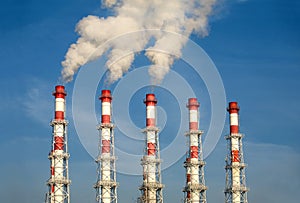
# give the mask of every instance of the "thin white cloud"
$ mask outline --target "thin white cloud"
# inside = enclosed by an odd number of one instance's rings
[[[43,125],[48,127],[52,117],[53,117],[53,101],[51,98],[51,94],[53,90],[51,90],[52,86],[48,83],[36,78],[32,78],[30,86],[25,94],[25,96],[20,101],[25,112],[28,118],[36,121]]]
[[[54,98],[52,95],[55,89],[55,85],[48,81],[44,81],[40,79],[35,77],[31,77],[28,83],[28,87],[26,93],[22,97],[17,99],[18,105],[22,106],[22,110],[26,113],[26,116],[30,119],[40,123],[41,124],[46,127],[49,127],[49,123],[54,117]],[[66,101],[67,102],[66,106],[67,110],[66,109],[67,116],[66,114],[67,119],[71,119],[71,96],[69,92],[67,92],[68,94]]]

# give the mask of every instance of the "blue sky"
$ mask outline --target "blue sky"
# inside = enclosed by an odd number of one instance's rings
[[[300,168],[300,139],[298,135],[300,128],[300,97],[299,93],[300,81],[300,5],[299,1],[257,0],[244,1],[223,1],[216,13],[211,19],[209,36],[202,38],[194,35],[190,38],[199,44],[215,63],[223,81],[228,101],[237,100],[241,107],[241,131],[246,134],[244,141],[244,150],[245,160],[249,165],[246,171],[249,189],[248,202],[295,202],[299,199],[300,179],[298,172]],[[48,123],[53,118],[53,97],[51,93],[58,82],[61,68],[60,64],[70,44],[75,42],[78,37],[74,31],[76,23],[82,18],[90,14],[102,16],[108,16],[110,12],[100,8],[100,0],[48,1],[30,1],[8,0],[1,3],[0,12],[1,19],[0,23],[1,93],[0,109],[2,114],[0,128],[2,132],[0,146],[0,197],[5,202],[43,202],[47,187],[45,183],[49,176],[49,162],[47,158],[51,141],[51,128]],[[92,158],[81,144],[73,124],[71,112],[73,81],[65,86],[68,92],[68,119],[70,120],[69,135],[71,190],[71,203],[94,202],[95,192],[92,186],[96,180],[96,166]],[[223,191],[225,181],[224,160],[226,152],[226,142],[222,137],[213,152],[206,159],[205,175],[208,187],[207,198],[208,202],[222,202],[224,198]],[[183,195],[181,190],[184,185],[183,157],[177,163],[163,172],[163,182],[166,186],[164,193],[165,202],[179,202]],[[132,202],[140,194],[137,189],[141,182],[142,177],[118,174],[120,203]],[[171,119],[162,132],[161,146],[167,146],[172,140],[167,136],[175,133],[172,121],[176,123],[176,111],[165,102],[164,91],[157,89],[157,93],[161,100],[161,106],[165,105],[165,111]],[[136,112],[130,109],[132,119],[138,127],[143,127],[144,112],[142,99],[148,88],[137,91],[132,101],[138,108]],[[201,128],[206,131],[209,123],[209,110],[203,108],[203,124]],[[204,108],[209,102],[209,98],[200,98]],[[229,132],[227,119],[222,136]],[[208,94],[204,89],[198,96],[204,96]],[[178,61],[175,66],[183,65]],[[203,87],[203,82],[199,82],[199,86]]]

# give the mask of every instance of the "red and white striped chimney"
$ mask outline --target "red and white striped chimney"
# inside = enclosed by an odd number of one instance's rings
[[[230,102],[227,111],[229,112],[230,130],[230,134],[225,137],[227,141],[228,145],[228,152],[226,158],[226,168],[225,166],[226,174],[225,197],[225,203],[247,203],[247,193],[248,189],[246,186],[245,165],[243,156],[242,139],[244,135],[239,132],[239,107],[237,102]]]
[[[239,117],[238,119],[239,108],[237,102],[230,102],[229,105],[228,110],[230,117],[230,133],[239,133]]]
[[[66,95],[67,95],[65,91],[65,87],[61,85],[59,85],[55,87],[55,92],[53,92],[53,96],[55,96],[55,119],[58,120],[64,120],[65,118],[65,99]]]
[[[111,122],[111,106],[112,98],[110,90],[102,90],[102,94],[99,99],[101,100],[102,104],[102,111],[101,120],[102,124],[110,124]],[[103,154],[108,153],[109,155],[110,151],[110,135],[111,133],[109,128],[102,130],[102,152]]]
[[[240,168],[239,166],[240,162],[240,158],[239,145],[240,139],[238,135],[239,131],[239,116],[238,118],[239,108],[237,102],[230,102],[227,110],[228,110],[230,118],[230,127],[231,147],[231,153],[232,173],[232,188],[233,190],[237,190],[240,186]],[[235,203],[240,203],[241,201],[241,195],[240,191],[236,192],[232,192],[232,202]]]
[[[147,94],[144,102],[146,105],[146,127],[156,127],[156,107],[157,101],[154,94]],[[156,152],[156,145],[155,132],[151,131],[148,131],[147,134],[147,144],[148,152],[147,150],[148,156],[155,156]]]
[[[187,155],[186,161],[184,162],[184,166],[186,169],[186,185],[183,191],[186,193],[184,201],[186,203],[206,203],[206,192],[207,188],[205,185],[204,172],[204,168],[205,162],[203,161],[202,148],[202,141],[201,136],[203,131],[199,130],[199,108],[200,104],[198,103],[197,98],[189,98],[188,101],[187,107],[189,111],[189,130],[186,134],[189,141],[189,152]]]
[[[101,175],[99,182],[108,184],[100,184],[97,190],[97,202],[106,203],[110,203],[116,201],[115,192],[115,188],[112,183],[113,183],[114,179],[110,179],[115,176],[114,175],[112,170],[115,170],[112,168],[111,162],[113,158],[111,154],[112,131],[111,116],[111,106],[112,98],[110,90],[102,90],[102,93],[99,99],[101,100],[102,107],[101,124],[101,158],[101,171],[99,171]]]
[[[237,102],[230,102],[229,105],[228,110],[230,118],[230,134],[238,134],[239,132],[239,119],[238,115],[239,109]],[[238,138],[233,137],[232,140],[231,145],[232,143],[232,162],[239,162],[239,142]]]
[[[64,86],[59,85],[55,87],[55,91],[53,94],[54,97],[55,95],[55,120],[62,121],[65,119],[65,96],[68,94],[66,94]],[[61,150],[63,153],[64,147],[64,128],[61,127],[61,125],[55,125],[54,128],[56,128],[56,133],[54,136],[54,140],[55,144],[54,147],[54,151]]]
[[[189,151],[189,156],[186,160],[186,174],[187,188],[192,187],[192,185],[198,185],[199,183],[199,164],[198,166],[199,160],[198,161],[199,151],[199,135],[201,135],[199,130],[199,114],[198,110],[200,105],[199,104],[197,100],[197,98],[189,98],[188,101],[187,107],[189,111],[189,147],[190,153]],[[191,189],[187,189],[186,202],[199,202],[200,200],[200,196],[199,191]]]
[[[198,113],[199,115],[198,109],[200,105],[199,104],[196,98],[189,98],[187,108],[188,106],[189,112],[189,129],[191,132],[194,131],[198,131],[199,122]],[[191,134],[190,137],[190,148],[191,154],[190,158],[193,159],[198,159],[198,147],[199,143],[198,138],[198,134]]]
[[[101,100],[102,104],[102,113],[101,120],[102,118],[102,123],[109,124],[111,121],[111,106],[112,98],[110,90],[102,90],[102,93],[99,99]]]
[[[164,187],[161,183],[161,179],[160,162],[161,162],[159,152],[159,146],[158,129],[156,126],[156,106],[157,102],[156,98],[154,94],[146,94],[146,99],[143,101],[146,105],[146,126],[145,130],[146,140],[146,147],[145,154],[142,159],[143,173],[143,185],[139,188],[142,192],[142,197],[140,198],[142,202],[153,203],[159,203],[163,202],[162,189]]]
[[[50,123],[53,128],[53,138],[52,149],[49,154],[49,158],[51,163],[50,168],[50,178],[48,182],[49,188],[50,186],[49,193],[50,197],[46,200],[52,203],[62,203],[69,202],[69,187],[70,181],[68,178],[68,161],[69,155],[67,151],[67,139],[66,130],[67,122],[65,119],[65,98],[66,96],[65,87],[61,85],[57,85],[53,94],[55,98],[55,112],[53,121]]]

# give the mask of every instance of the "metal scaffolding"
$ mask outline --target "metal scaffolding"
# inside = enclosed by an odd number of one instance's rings
[[[247,193],[249,189],[246,186],[246,180],[245,171],[246,165],[244,162],[243,152],[242,139],[245,136],[239,132],[239,125],[238,116],[239,108],[236,102],[230,102],[229,105],[228,110],[230,114],[230,134],[224,138],[227,140],[227,155],[225,160],[226,164],[225,168],[226,172],[225,195],[225,203],[248,203],[247,198]]]
[[[203,131],[198,129],[199,127],[199,111],[198,113],[199,104],[196,98],[190,98],[187,106],[189,109],[189,132],[185,134],[188,139],[188,144],[189,148],[184,166],[186,169],[186,184],[183,190],[184,194],[184,203],[206,203],[206,193],[207,187],[205,186],[204,169],[205,163],[203,160],[202,145],[202,141],[201,136],[202,138]]]
[[[141,160],[141,164],[143,168],[143,182],[139,189],[141,192],[141,197],[138,198],[138,202],[145,203],[163,203],[163,197],[162,190],[164,186],[161,179],[161,164],[159,143],[158,130],[156,126],[156,105],[157,101],[154,94],[147,94],[144,102],[147,108],[146,111],[147,116],[146,123],[146,128],[144,129],[145,139],[145,154]]]
[[[114,149],[114,132],[113,130],[114,126],[111,122],[111,102],[112,98],[109,90],[102,90],[102,94],[100,98],[102,102],[102,123],[98,126],[99,134],[99,141],[98,148],[99,152],[98,156],[96,160],[97,166],[97,181],[94,187],[96,190],[96,203],[117,203],[117,188],[118,184],[116,181],[116,167],[115,163],[116,159]]]
[[[53,129],[52,143],[52,147],[51,151],[48,156],[48,158],[50,161],[50,177],[46,184],[49,186],[49,190],[46,195],[45,202],[48,203],[70,203],[70,191],[69,186],[71,182],[69,179],[68,160],[70,156],[68,152],[67,133],[67,128],[68,122],[64,119],[65,109],[65,98],[66,94],[64,90],[64,86],[56,86],[56,90],[53,94],[55,97],[55,117],[50,124]]]

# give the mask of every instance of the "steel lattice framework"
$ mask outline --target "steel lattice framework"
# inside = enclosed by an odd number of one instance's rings
[[[204,131],[199,130],[199,111],[198,113],[199,104],[196,98],[190,98],[188,102],[187,106],[189,110],[189,131],[186,135],[188,139],[189,147],[189,152],[188,150],[186,161],[184,162],[184,166],[186,169],[186,185],[183,190],[184,194],[185,192],[184,201],[186,203],[206,203],[206,193],[207,187],[205,186],[204,169],[205,163],[203,160],[202,145],[202,141],[201,137]]]
[[[68,164],[68,160],[70,156],[68,152],[67,135],[67,126],[68,122],[65,120],[65,99],[66,93],[63,86],[56,86],[54,94],[55,98],[55,118],[50,123],[53,129],[52,143],[52,147],[51,151],[48,156],[50,163],[50,177],[47,183],[49,187],[49,191],[46,195],[45,203],[70,203],[70,194],[69,185],[71,181],[69,179]]]
[[[144,131],[146,136],[145,143],[145,154],[141,160],[141,164],[143,168],[143,184],[140,186],[141,196],[138,200],[138,202],[145,203],[163,203],[163,197],[162,190],[164,186],[161,182],[161,164],[159,144],[158,129],[156,126],[156,105],[157,101],[154,94],[147,94],[144,102],[146,105],[146,113],[147,117],[146,122],[146,127]]]
[[[114,135],[113,130],[114,126],[111,122],[111,102],[112,98],[110,90],[102,90],[102,94],[100,98],[102,102],[102,114],[101,118],[102,122],[98,127],[99,132],[100,136],[99,143],[99,154],[96,160],[97,166],[97,181],[94,187],[96,190],[96,202],[101,203],[117,203],[117,188],[118,184],[116,181],[116,168],[115,161],[116,159],[114,151]]]
[[[225,171],[226,169],[226,179],[225,192],[224,190],[225,196],[225,203],[248,203],[247,199],[247,195],[248,189],[246,186],[246,181],[245,170],[246,164],[244,163],[243,150],[242,142],[243,134],[239,133],[239,120],[238,116],[239,108],[237,102],[230,102],[229,104],[228,111],[230,115],[230,134],[225,137],[227,141],[227,154],[225,162],[226,162]]]

